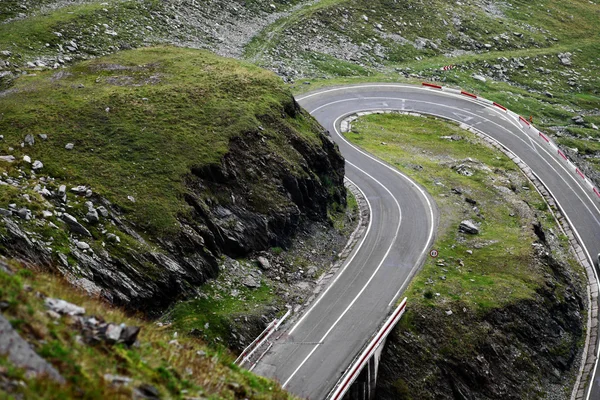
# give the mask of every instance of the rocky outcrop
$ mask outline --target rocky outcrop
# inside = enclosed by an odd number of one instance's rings
[[[582,339],[585,322],[585,300],[581,297],[583,292],[579,279],[571,269],[555,259],[546,250],[540,250],[540,261],[548,267],[545,279],[533,299],[524,300],[477,315],[458,303],[448,306],[459,310],[460,317],[446,314],[442,309],[413,308],[407,316],[411,322],[412,328],[397,329],[390,335],[381,359],[377,399],[510,399],[539,398],[550,393],[562,393],[562,385],[569,385],[578,361],[578,342]]]
[[[65,186],[45,178],[41,183],[34,174],[21,180],[10,180],[13,186],[24,189],[37,184],[40,193],[55,211],[44,213],[42,218],[28,222],[64,230],[67,242],[63,248],[26,228],[17,210],[7,210],[3,219],[4,228],[0,234],[0,249],[5,256],[15,256],[37,265],[57,268],[73,283],[91,294],[103,297],[113,303],[140,310],[157,310],[169,304],[175,299],[195,292],[195,287],[218,275],[218,261],[221,256],[240,257],[275,246],[287,247],[301,222],[326,221],[328,208],[335,203],[345,204],[345,190],[343,186],[344,164],[336,146],[290,96],[282,119],[303,118],[312,125],[311,139],[271,115],[258,117],[269,131],[275,131],[282,145],[278,152],[264,145],[270,135],[259,128],[231,138],[228,152],[221,158],[221,162],[191,169],[185,180],[187,189],[184,196],[193,211],[180,217],[178,234],[168,238],[162,237],[143,238],[137,227],[125,217],[120,209],[85,187],[69,191],[76,196],[86,196],[84,210],[64,212],[66,207],[75,202],[67,199]],[[103,249],[92,245],[99,240],[105,240]],[[117,227],[116,232],[107,232],[105,226]],[[126,237],[130,238],[128,243],[119,243]],[[59,226],[51,222],[55,214],[56,222]]]

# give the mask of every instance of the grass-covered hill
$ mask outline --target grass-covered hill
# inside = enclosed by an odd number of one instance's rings
[[[150,310],[155,305],[166,305],[216,274],[220,255],[243,256],[250,252],[285,245],[303,220],[327,221],[329,210],[345,203],[342,158],[318,125],[300,109],[275,74],[203,51],[159,46],[123,52],[56,71],[46,71],[19,77],[0,98],[2,140],[0,146],[2,175],[0,189],[2,214],[0,249],[5,256],[17,256],[42,266],[56,266],[69,280],[91,293],[131,308]]]

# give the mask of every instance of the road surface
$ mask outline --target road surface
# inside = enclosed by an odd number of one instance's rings
[[[299,97],[298,101],[329,131],[346,159],[346,176],[362,190],[369,204],[371,220],[366,234],[324,293],[319,296],[296,323],[288,327],[257,366],[255,372],[278,380],[290,392],[307,399],[323,399],[333,387],[354,357],[367,342],[391,310],[412,276],[423,264],[432,243],[437,223],[435,203],[423,189],[399,172],[347,142],[339,133],[339,124],[342,118],[355,112],[374,110],[404,110],[443,117],[467,124],[499,141],[529,165],[553,195],[579,237],[587,257],[600,252],[600,202],[547,146],[528,135],[527,128],[498,107],[486,105],[467,97],[438,90],[399,84],[366,84],[339,88],[324,89]],[[596,375],[589,399],[600,399],[600,376]]]

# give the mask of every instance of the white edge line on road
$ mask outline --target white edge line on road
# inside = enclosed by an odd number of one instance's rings
[[[291,381],[296,374],[317,349],[339,322],[345,315],[363,293],[374,278],[387,258],[397,239],[400,229],[402,217],[400,204],[388,188],[375,178],[366,172],[350,162],[346,160],[347,163],[363,173],[387,191],[394,200],[398,209],[399,215],[399,221],[393,238],[389,247],[378,265],[369,278],[369,279],[342,313],[330,327],[311,351],[294,371],[286,381],[282,384],[282,388],[285,388],[287,384]]]
[[[358,185],[350,180],[351,179],[346,178],[360,191],[368,205],[370,218],[367,230],[357,248],[353,252],[352,256],[350,258],[345,264],[341,271],[337,275],[335,279],[328,285],[326,289],[317,299],[313,304],[303,315],[288,333],[290,336],[294,331],[328,292],[334,285],[342,275],[347,268],[352,262],[359,251],[363,245],[371,230],[372,224],[372,208],[370,203],[366,195]]]

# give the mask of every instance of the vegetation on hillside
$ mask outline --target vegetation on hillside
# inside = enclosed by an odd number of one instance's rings
[[[392,114],[364,116],[353,122],[352,129],[346,136],[349,140],[391,164],[425,187],[435,199],[440,213],[438,235],[433,247],[440,252],[437,258],[430,257],[404,293],[410,300],[408,311],[388,342],[379,382],[381,398],[453,398],[450,393],[455,389],[481,398],[494,398],[503,393],[520,398],[538,398],[544,394],[555,393],[563,396],[571,391],[584,334],[585,309],[582,298],[585,273],[569,251],[569,241],[558,226],[550,209],[532,185],[511,160],[471,133],[454,124],[436,119]],[[545,340],[545,351],[540,351],[537,341],[522,336],[526,331],[532,338],[546,336],[554,328],[562,334]],[[479,230],[478,235],[460,232],[459,225],[469,219]],[[501,355],[516,351],[523,355],[519,362],[513,362]],[[527,384],[514,385],[514,376],[527,376]],[[550,308],[556,315],[547,315]]]
[[[61,278],[30,267],[25,268],[16,261],[10,261],[8,266],[3,259],[0,271],[0,301],[3,316],[8,319],[18,332],[31,343],[36,352],[50,362],[66,380],[66,384],[61,385],[48,378],[38,378],[15,366],[0,354],[0,393],[12,393],[6,398],[49,399],[84,398],[92,399],[161,398],[177,399],[195,397],[214,399],[284,399],[292,398],[275,383],[234,366],[234,357],[226,348],[207,346],[204,342],[179,334],[171,326],[159,324],[130,315],[75,290]],[[141,327],[137,342],[132,346],[95,341],[86,335],[85,325],[78,316],[60,315],[50,312],[45,304],[45,298],[60,298],[85,308],[85,317],[107,322]]]

